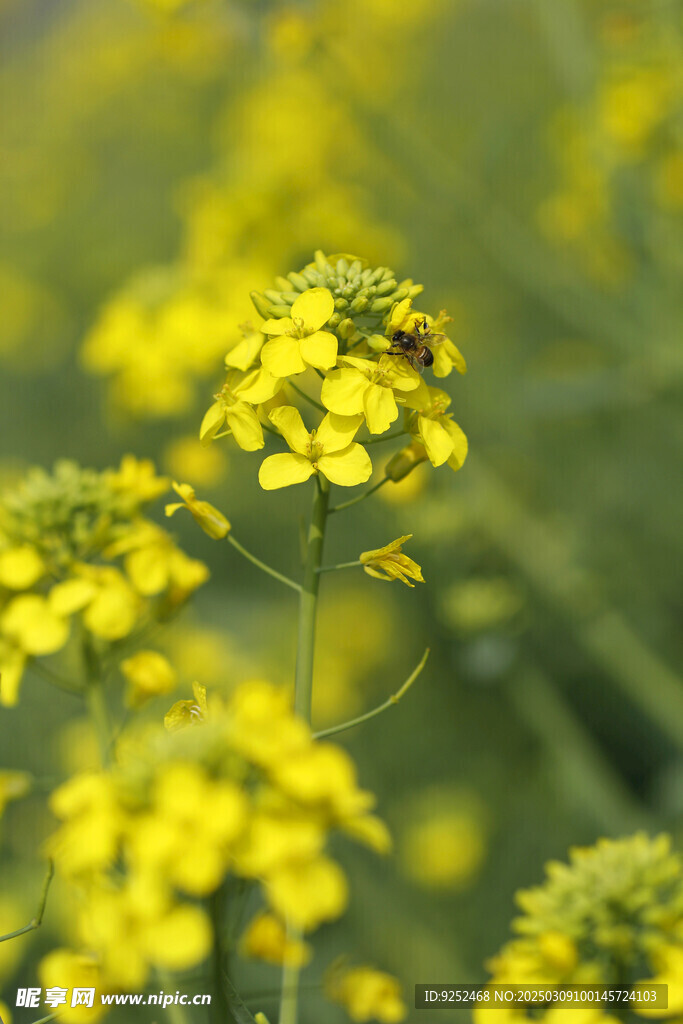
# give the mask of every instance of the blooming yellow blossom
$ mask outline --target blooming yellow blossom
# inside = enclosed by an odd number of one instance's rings
[[[247,451],[256,451],[264,446],[263,430],[257,414],[253,406],[262,404],[272,398],[279,391],[282,381],[270,374],[265,367],[248,372],[244,372],[236,369],[228,372],[226,380],[213,405],[207,410],[201,425],[199,434],[201,443],[205,445],[226,434],[232,434],[240,448]]]
[[[180,600],[208,580],[209,570],[203,562],[191,558],[175,545],[169,535],[154,523],[144,522],[129,532],[118,544],[110,549],[110,554],[123,554],[125,571],[137,592],[144,596],[152,596],[168,589]]]
[[[285,925],[277,916],[268,912],[260,912],[250,923],[242,939],[241,950],[245,956],[256,958],[275,964],[284,964],[294,967],[303,967],[311,960],[312,952],[310,944],[288,936]]]
[[[340,965],[333,966],[326,978],[326,990],[330,999],[344,1006],[352,1020],[359,1023],[373,1020],[388,1024],[396,1024],[407,1017],[407,1007],[402,997],[401,986],[397,979],[370,966],[361,966],[346,968]]]
[[[197,725],[207,720],[208,712],[206,688],[195,681],[193,687],[194,700],[182,700],[175,703],[164,716],[164,725],[170,731],[176,731],[189,725]]]
[[[56,816],[64,822],[60,828],[49,840],[48,850],[59,864],[61,870],[68,876],[78,876],[103,869],[113,862],[125,824],[125,816],[122,812],[112,780],[102,773],[83,773],[72,778],[57,789],[50,797],[50,808]]]
[[[123,492],[135,498],[138,503],[144,503],[152,501],[168,490],[169,478],[157,476],[153,461],[149,459],[137,459],[133,454],[127,454],[122,457],[119,469],[105,471],[103,477],[106,482],[114,491]]]
[[[0,773],[0,817],[9,801],[19,799],[24,796],[30,791],[31,785],[31,777],[29,773],[20,771],[2,770]]]
[[[424,582],[420,566],[414,561],[402,553],[402,545],[413,536],[409,534],[398,538],[382,548],[368,551],[361,553],[360,560],[364,567],[364,571],[374,577],[388,581],[399,580],[412,588],[414,584],[409,581]]]
[[[456,471],[462,467],[467,456],[468,445],[466,436],[447,410],[452,402],[450,396],[444,391],[421,382],[420,386],[416,391],[406,395],[406,405],[418,414],[410,417],[410,429],[414,438],[422,444],[432,465],[436,467],[446,463]]]
[[[327,288],[312,288],[301,294],[292,304],[290,317],[266,320],[260,327],[261,331],[271,337],[264,347],[261,354],[263,366],[276,378],[283,378],[303,372],[309,365],[324,371],[336,365],[338,343],[335,335],[321,329],[334,312],[334,298]]]
[[[230,523],[221,512],[208,502],[196,499],[194,489],[188,484],[179,484],[174,482],[172,487],[183,500],[178,503],[167,504],[164,509],[167,517],[172,516],[178,509],[187,508],[202,530],[215,540],[223,539],[231,529]]]
[[[171,692],[177,684],[177,674],[166,658],[158,652],[151,650],[141,650],[122,662],[121,667],[122,672],[128,683],[126,698],[128,706],[138,708],[142,706],[153,697]]]
[[[429,329],[424,338],[424,343],[430,346],[429,333],[442,336],[446,324],[452,320],[443,310],[436,319],[412,309],[412,298],[406,298],[393,307],[387,322],[386,335],[390,340],[397,331],[408,333],[423,334],[425,320]],[[448,376],[454,367],[461,375],[466,372],[465,359],[449,337],[445,336],[436,340],[432,350],[434,358],[432,369],[435,376],[441,378]]]
[[[271,411],[269,418],[280,432],[291,449],[290,453],[272,455],[265,459],[259,471],[259,482],[266,491],[303,482],[313,474],[320,472],[331,482],[345,486],[352,486],[365,481],[371,476],[372,468],[370,457],[362,446],[352,441],[362,421],[362,416],[342,416],[332,413],[326,415],[318,428],[309,433],[306,429],[298,410],[290,406],[281,406]]]
[[[399,412],[394,391],[403,392],[414,390],[420,383],[419,375],[406,360],[383,354],[378,362],[350,356],[342,356],[343,367],[328,372],[322,386],[321,401],[330,411],[343,415],[353,415],[362,414],[365,418],[369,431],[374,434],[384,433],[398,417]]]

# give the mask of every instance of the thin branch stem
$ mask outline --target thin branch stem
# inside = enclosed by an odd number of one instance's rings
[[[287,382],[290,387],[305,400],[320,411],[326,414],[328,411],[324,406],[305,392],[290,380]]]
[[[46,666],[36,659],[32,659],[29,663],[27,667],[29,671],[33,671],[44,678],[47,681],[61,690],[74,696],[82,696],[83,691],[81,686],[75,686],[58,674]]]
[[[164,1007],[172,1024],[189,1024],[189,1020],[183,1005],[174,1003],[171,1003]],[[173,977],[169,971],[159,968],[158,967],[156,972],[162,987],[166,992],[170,992],[175,986]]]
[[[6,941],[20,936],[40,927],[42,922],[46,906],[48,893],[54,874],[54,862],[49,858],[47,872],[43,884],[38,908],[35,915],[29,923],[29,924],[13,932],[0,936],[0,942]]]
[[[391,433],[369,438],[360,442],[364,445],[374,444],[392,440],[402,437],[408,433],[404,429]]]
[[[274,569],[259,559],[251,553],[229,533],[226,538],[231,545],[244,557],[259,568],[264,572],[298,592],[302,589],[300,584]]]
[[[392,695],[380,705],[370,711],[344,723],[314,733],[314,738],[318,739],[334,735],[367,721],[387,710],[399,702],[421,673],[424,668],[431,650],[427,647],[422,658],[411,674],[396,693]]]
[[[369,497],[385,484],[390,481],[391,477],[385,477],[364,493],[348,501],[335,506],[329,509],[330,514],[338,512],[346,509]]]
[[[32,1023],[33,1024],[47,1024],[52,1021],[58,1018],[63,1011],[56,1011]]]
[[[318,573],[322,573],[340,570],[348,568],[361,566],[363,564],[360,560],[356,560],[345,563],[341,563],[334,565],[324,566],[320,566],[317,570]]]

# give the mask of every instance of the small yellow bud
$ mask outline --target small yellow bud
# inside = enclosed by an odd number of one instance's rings
[[[263,295],[256,291],[251,291],[250,296],[253,304],[259,315],[266,319],[270,316],[269,310],[270,304]]]
[[[178,484],[174,481],[173,488],[183,501],[166,505],[165,510],[166,516],[172,516],[179,508],[187,508],[203,531],[216,540],[223,539],[231,529],[231,525],[224,515],[210,503],[196,499],[194,490],[189,484]]]

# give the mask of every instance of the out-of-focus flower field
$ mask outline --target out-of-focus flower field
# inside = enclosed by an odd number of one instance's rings
[[[86,896],[112,980],[123,989],[212,990],[201,900],[217,888],[228,862],[239,879],[259,879],[270,900],[262,918],[247,913],[232,958],[241,996],[273,1023],[278,1019],[279,963],[300,966],[313,952],[302,937],[285,936],[278,917],[308,931],[316,951],[301,980],[300,1023],[469,1019],[468,1012],[412,1010],[414,982],[683,979],[683,867],[658,833],[683,844],[683,682],[681,656],[683,9],[679,0],[0,0],[0,936],[34,918],[49,855],[56,857],[43,925],[0,945],[0,1021],[27,1024],[47,1013],[14,1007],[17,987],[81,984],[86,971],[60,950],[82,948],[81,908],[73,891],[85,871],[99,870],[129,844],[138,877],[166,877],[187,898],[171,905],[155,891],[153,933],[132,881],[125,906]],[[398,706],[335,739],[356,763],[358,788],[341,752],[309,770],[335,780],[323,832],[333,856],[313,861],[315,899],[260,859],[253,836],[223,856],[249,816],[264,814],[263,803],[304,799],[282,756],[243,742],[247,733],[290,722],[287,689],[293,683],[297,602],[216,538],[228,531],[189,491],[179,493],[209,537],[183,510],[168,520],[163,505],[176,500],[170,481],[187,482],[227,518],[238,540],[290,578],[302,572],[298,536],[309,506],[301,488],[259,480],[252,420],[231,421],[234,405],[203,421],[225,379],[236,380],[252,365],[255,328],[266,353],[303,289],[283,275],[311,265],[314,252],[341,255],[350,281],[355,254],[397,276],[376,274],[378,293],[406,301],[413,279],[426,285],[415,307],[450,314],[448,343],[422,378],[452,398],[449,459],[425,459],[401,480],[334,520],[325,563],[359,562],[321,585],[312,727],[324,730],[378,706],[408,677],[428,645],[430,658]],[[243,779],[250,771],[266,771],[269,789],[261,802],[238,791],[232,766],[186,767],[206,754],[196,731],[155,733],[174,704],[172,726],[196,713],[208,716],[207,745],[228,744]],[[105,704],[89,710],[65,683],[80,673],[79,651],[98,651],[110,673]],[[118,779],[95,773],[108,748],[91,724],[121,706],[125,766]],[[196,813],[179,821],[165,861],[157,846],[165,811],[180,792]],[[392,538],[411,538],[400,556],[410,587],[386,579],[399,549],[382,552]],[[590,974],[615,949],[630,963],[626,978]],[[263,719],[250,718],[242,682],[258,680]],[[349,419],[357,410],[323,385],[322,402]],[[114,1007],[106,1019],[150,1021],[149,1010]],[[544,882],[547,861],[572,862],[571,872]],[[670,989],[671,1016],[683,1012],[682,989]],[[455,420],[470,439],[463,469]],[[273,394],[270,420],[290,440]],[[63,852],[72,829],[83,862]],[[588,899],[595,919],[567,910]],[[303,335],[318,332],[325,320],[304,321]],[[377,796],[377,815],[361,799],[366,789]],[[383,478],[374,446],[372,486]],[[219,806],[223,832],[207,825]]]

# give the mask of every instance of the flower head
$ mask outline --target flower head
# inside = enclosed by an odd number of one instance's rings
[[[180,484],[173,482],[173,488],[183,501],[175,503],[167,504],[165,508],[166,516],[171,517],[178,509],[187,508],[195,520],[205,533],[216,540],[223,539],[231,529],[230,523],[221,512],[208,502],[196,499],[194,489],[188,484]]]
[[[326,977],[326,988],[329,998],[345,1007],[352,1020],[361,1024],[372,1020],[387,1024],[396,1024],[407,1017],[407,1007],[402,997],[401,986],[397,979],[368,965],[348,967],[342,963],[333,965]]]
[[[320,473],[333,483],[345,486],[353,486],[369,479],[372,469],[370,458],[364,448],[352,440],[362,420],[362,416],[342,416],[332,413],[326,415],[318,428],[308,432],[297,409],[290,406],[281,406],[271,411],[269,418],[282,435],[292,452],[270,456],[263,461],[259,474],[259,482],[266,491],[303,482],[315,473]]]
[[[451,403],[451,398],[444,390],[426,385],[423,380],[417,389],[406,396],[406,406],[416,411],[413,415],[408,414],[409,428],[414,440],[422,444],[431,463],[436,467],[446,463],[455,471],[461,468],[467,456],[468,444],[465,434],[447,411]]]
[[[409,581],[424,582],[420,566],[407,556],[402,553],[402,545],[411,538],[413,534],[400,537],[382,548],[363,552],[360,556],[360,560],[364,567],[365,572],[374,577],[388,581],[399,580],[411,588],[415,585]]]
[[[267,320],[261,326],[261,331],[272,338],[264,347],[262,353],[263,366],[275,377],[282,378],[302,372],[309,365],[325,371],[336,364],[338,344],[335,334],[320,330],[334,312],[334,298],[327,288],[313,288],[302,293],[294,302],[291,308],[291,316]]]
[[[419,376],[406,360],[383,354],[378,361],[350,356],[342,356],[343,368],[329,371],[322,386],[321,397],[323,403],[330,411],[343,415],[355,415],[362,414],[365,418],[369,431],[374,434],[384,433],[398,417],[399,413],[395,392],[407,392],[416,389],[420,383]]]

